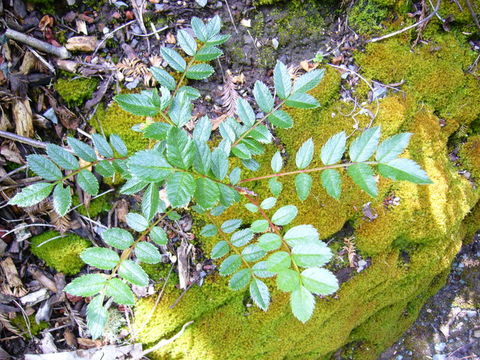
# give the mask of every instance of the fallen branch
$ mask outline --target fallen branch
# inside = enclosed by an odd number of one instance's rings
[[[184,333],[185,329],[193,323],[193,321],[189,321],[183,325],[180,331],[172,337],[168,339],[163,339],[159,341],[156,345],[146,350],[145,350],[141,353],[141,357],[135,358],[136,359],[140,359],[140,358],[145,356],[150,353],[158,350],[164,346],[168,345],[169,344],[177,339]]]
[[[397,35],[416,27],[424,23],[429,21],[432,17],[436,15],[440,7],[441,1],[442,0],[437,0],[437,3],[435,9],[428,16],[414,24],[413,24],[402,29],[383,36],[367,40],[367,43],[372,43],[380,41]]]
[[[46,143],[39,141],[31,139],[30,138],[19,135],[9,132],[1,130],[0,131],[0,137],[30,145],[34,147],[46,149],[47,145]]]
[[[25,44],[39,50],[53,55],[61,59],[65,59],[70,57],[71,55],[68,50],[64,47],[57,47],[52,45],[48,43],[37,39],[33,37],[11,29],[7,29],[4,35],[8,38]]]

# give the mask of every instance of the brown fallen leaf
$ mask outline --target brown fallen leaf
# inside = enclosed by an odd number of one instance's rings
[[[65,46],[68,50],[72,51],[87,52],[92,52],[96,49],[97,43],[97,38],[94,36],[77,36],[68,39],[66,44]]]
[[[12,259],[9,257],[4,260],[0,262],[0,267],[3,271],[4,276],[6,281],[1,286],[0,290],[3,294],[17,297],[21,297],[25,296],[28,292],[25,288],[18,274],[18,272],[14,264]]]
[[[12,106],[12,111],[13,117],[15,124],[15,132],[19,135],[31,138],[34,134],[32,109],[31,111],[30,103],[28,99],[23,99],[14,102]]]

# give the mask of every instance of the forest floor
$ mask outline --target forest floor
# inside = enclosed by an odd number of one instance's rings
[[[192,1],[149,1],[147,10],[118,1],[105,2],[79,1],[72,8],[61,7],[46,12],[21,0],[1,1],[2,31],[7,27],[57,46],[67,43],[74,56],[67,60],[60,60],[40,53],[20,42],[8,43],[1,36],[2,52],[0,56],[0,104],[2,108],[0,128],[38,141],[22,142],[20,138],[3,139],[0,143],[0,172],[1,192],[5,199],[18,185],[33,180],[24,172],[25,155],[32,153],[44,141],[61,143],[67,133],[85,130],[99,105],[110,102],[115,91],[123,86],[132,90],[141,89],[151,81],[145,69],[158,63],[159,48],[163,41],[174,43],[176,30],[193,17],[208,18],[218,13],[232,39],[225,49],[225,56],[215,66],[220,70],[209,81],[200,83],[198,88],[209,96],[213,111],[207,114],[220,122],[228,108],[232,90],[242,94],[258,79],[269,84],[276,58],[299,68],[311,66],[311,61],[320,50],[331,63],[357,71],[351,51],[362,46],[362,39],[351,31],[343,19],[337,20],[327,7],[312,16],[320,21],[309,24],[314,30],[296,33],[288,42],[275,24],[293,22],[286,14],[266,8],[258,11],[249,0],[211,1],[203,8]],[[5,284],[0,290],[0,359],[19,358],[24,354],[34,354],[95,348],[99,343],[84,336],[84,321],[81,315],[81,304],[60,294],[66,277],[45,266],[37,257],[31,255],[27,239],[51,227],[59,230],[72,229],[90,238],[96,224],[79,215],[72,215],[68,220],[55,218],[48,207],[30,209],[26,212],[1,206],[0,211],[0,232],[10,233],[0,241],[0,284]],[[480,359],[480,262],[480,239],[469,244],[465,245],[453,264],[452,271],[444,288],[425,305],[419,318],[408,332],[379,358],[400,360],[419,359]],[[62,99],[53,83],[58,79],[72,80],[80,77],[96,79],[94,87],[69,102]],[[27,321],[11,321],[18,314],[31,319],[40,312],[41,328]],[[15,106],[28,95],[31,101],[22,108]],[[41,225],[25,228],[27,222]],[[338,44],[349,45],[340,52]],[[56,295],[48,296],[46,288]],[[202,116],[202,103],[197,108]]]

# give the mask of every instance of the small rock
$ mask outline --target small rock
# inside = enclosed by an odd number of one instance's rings
[[[476,338],[480,338],[480,330],[476,330],[473,332],[473,336]]]
[[[435,344],[434,349],[435,347],[435,351],[440,352],[441,352],[445,349],[446,345],[444,342],[440,342],[440,343]]]
[[[435,354],[432,359],[433,360],[446,360],[446,355],[442,354]]]
[[[66,45],[65,45],[68,50],[73,51],[88,52],[92,52],[96,49],[97,43],[97,38],[94,36],[78,36],[68,39],[68,40]]]
[[[468,310],[464,313],[469,317],[473,317],[477,316],[477,312],[474,310]]]

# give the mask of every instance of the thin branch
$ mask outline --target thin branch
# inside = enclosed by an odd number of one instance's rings
[[[51,54],[59,58],[64,59],[71,57],[71,55],[65,47],[57,47],[52,45],[48,43],[37,39],[33,37],[11,29],[6,29],[5,36],[10,39],[23,43],[41,51]]]
[[[9,132],[1,130],[0,131],[0,137],[30,145],[34,147],[46,149],[47,145],[46,143],[28,138],[23,136],[19,135]]]
[[[437,3],[435,8],[428,16],[421,20],[416,23],[399,30],[383,36],[367,40],[367,43],[372,43],[380,41],[400,34],[411,29],[416,27],[424,23],[429,21],[432,17],[436,15],[440,7],[441,1],[442,0],[437,0]]]
[[[116,28],[107,34],[98,44],[95,49],[93,53],[93,56],[95,56],[97,52],[103,44],[115,34],[115,32],[116,32],[128,26],[137,21],[136,19],[134,20],[132,20]]]
[[[163,339],[159,341],[156,345],[148,349],[143,351],[136,359],[140,359],[140,358],[145,356],[150,353],[156,351],[165,346],[171,343],[180,337],[184,332],[187,327],[191,325],[195,321],[189,321],[183,325],[180,331],[172,337],[168,339]]]

